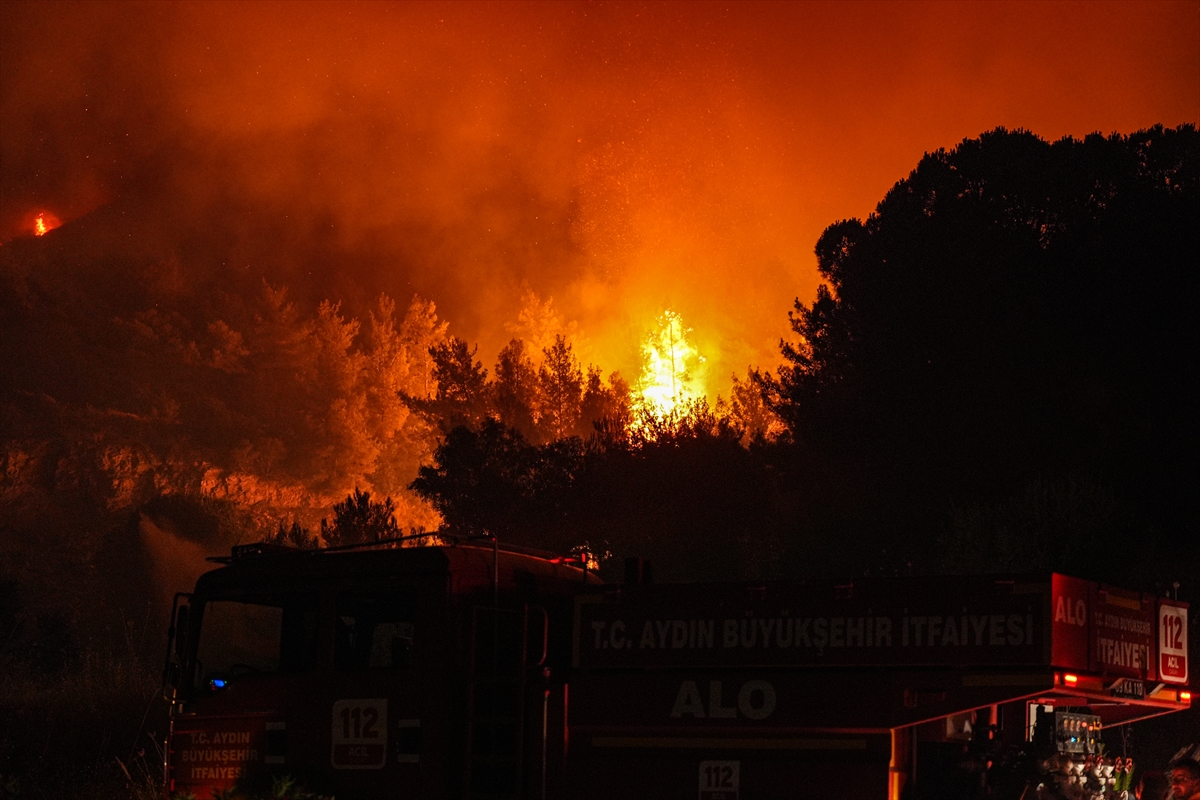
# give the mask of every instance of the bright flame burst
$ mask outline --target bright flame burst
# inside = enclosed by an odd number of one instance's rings
[[[643,345],[643,366],[637,389],[638,398],[649,413],[661,419],[686,410],[688,406],[704,397],[706,373],[705,359],[688,339],[693,329],[685,327],[678,313],[667,310],[657,320],[657,330],[650,333]]]
[[[42,212],[38,214],[33,223],[33,234],[36,236],[42,236],[51,230],[60,226],[62,222],[55,216],[47,212]]]

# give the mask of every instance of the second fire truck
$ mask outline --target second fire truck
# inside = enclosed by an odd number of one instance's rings
[[[165,683],[173,706],[165,763],[166,797],[261,796],[282,776],[337,798],[670,798],[712,800],[1021,796],[1116,797],[1137,767],[1102,735],[1106,729],[1190,707],[1186,604],[1058,574],[870,580],[845,584],[788,582],[661,585],[649,581],[647,565],[632,561],[624,584],[605,584],[580,561],[496,545],[466,544],[303,551],[256,545],[240,547],[176,601]]]

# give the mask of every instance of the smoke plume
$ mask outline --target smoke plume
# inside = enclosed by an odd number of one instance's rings
[[[506,342],[514,308],[527,288],[553,303],[591,343],[590,359],[630,376],[638,371],[640,340],[664,309],[683,315],[723,392],[730,373],[776,362],[791,299],[811,297],[818,282],[810,249],[822,229],[836,219],[862,215],[922,154],[999,125],[1028,128],[1045,137],[1195,121],[1200,86],[1195,3],[958,5],[686,4],[5,3],[3,12],[0,240],[10,240],[43,208],[69,223],[109,202],[137,200],[146,236],[166,238],[187,284],[257,288],[264,276],[311,306],[328,297],[360,316],[381,291],[402,299],[417,293],[436,302],[457,335],[479,344],[489,360]]]

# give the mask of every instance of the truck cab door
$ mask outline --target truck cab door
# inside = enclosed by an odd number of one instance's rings
[[[321,755],[341,794],[403,798],[430,797],[432,772],[422,762],[423,672],[429,661],[420,651],[427,625],[421,618],[420,594],[415,587],[394,589],[338,591],[334,601],[334,639],[332,673],[325,693],[329,750]]]

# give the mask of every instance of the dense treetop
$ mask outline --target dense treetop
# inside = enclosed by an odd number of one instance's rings
[[[1094,517],[1083,532],[1028,529],[1026,534],[1059,541],[999,548],[976,542],[999,565],[1021,566],[1038,548],[1061,548],[1055,566],[1082,569],[1119,566],[1122,551],[1150,547],[1196,549],[1197,425],[1190,403],[1197,390],[1197,315],[1200,220],[1200,138],[1192,126],[1046,143],[1030,133],[998,129],[947,151],[928,153],[908,178],[896,184],[866,221],[851,219],[829,226],[815,248],[827,284],[810,305],[798,302],[792,320],[799,341],[784,346],[785,367],[763,381],[803,460],[831,477],[829,504],[850,506],[847,493],[863,492],[890,517],[889,525],[916,535],[951,518],[1013,514],[1012,504],[1064,505],[1057,513]],[[1069,559],[1061,547],[1074,535],[1089,541],[1075,541]],[[1027,516],[1051,512],[1026,507]],[[1103,511],[1091,500],[1106,497]],[[947,544],[947,536],[925,542]]]

